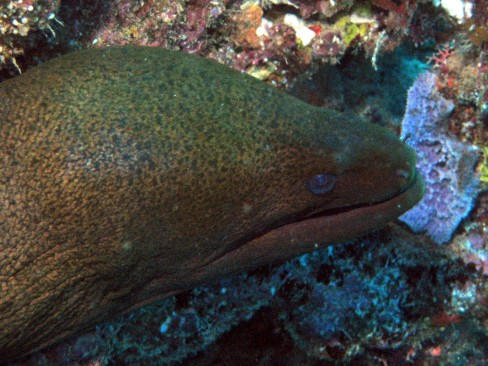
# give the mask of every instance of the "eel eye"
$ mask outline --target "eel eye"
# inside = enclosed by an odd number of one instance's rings
[[[317,195],[321,195],[326,193],[330,191],[334,188],[336,181],[336,177],[332,175],[328,174],[317,174],[310,179],[305,185],[310,192]]]

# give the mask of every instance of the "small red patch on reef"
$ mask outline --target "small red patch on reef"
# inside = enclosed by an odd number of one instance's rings
[[[461,317],[457,315],[451,315],[445,312],[446,311],[442,311],[437,314],[431,318],[431,323],[436,326],[443,327],[445,327],[451,324],[459,323],[461,321]]]

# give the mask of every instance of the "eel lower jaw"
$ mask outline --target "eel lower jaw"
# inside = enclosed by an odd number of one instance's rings
[[[398,217],[416,204],[422,197],[424,193],[424,180],[417,171],[413,180],[405,189],[395,196],[387,200],[373,204],[355,206],[345,210],[330,210],[304,218],[300,221],[281,226],[267,232],[228,252],[207,265],[206,272],[222,274],[230,274],[254,268],[261,265],[283,261],[298,255],[315,250],[328,244],[349,240],[381,227]]]

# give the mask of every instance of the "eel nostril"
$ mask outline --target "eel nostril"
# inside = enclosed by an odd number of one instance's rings
[[[411,175],[409,171],[404,169],[397,169],[396,172],[397,175],[401,177],[406,179],[407,181],[409,180]]]

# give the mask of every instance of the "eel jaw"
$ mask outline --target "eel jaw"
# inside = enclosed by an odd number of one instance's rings
[[[395,219],[412,207],[423,197],[425,187],[422,176],[416,171],[415,177],[407,188],[390,199],[374,204],[354,207],[349,210],[342,210],[324,215],[313,215],[300,221],[284,225],[263,234],[227,253],[200,269],[201,279],[207,280],[252,269],[261,265],[283,261],[293,257],[319,248],[331,243],[349,240],[378,228]]]

